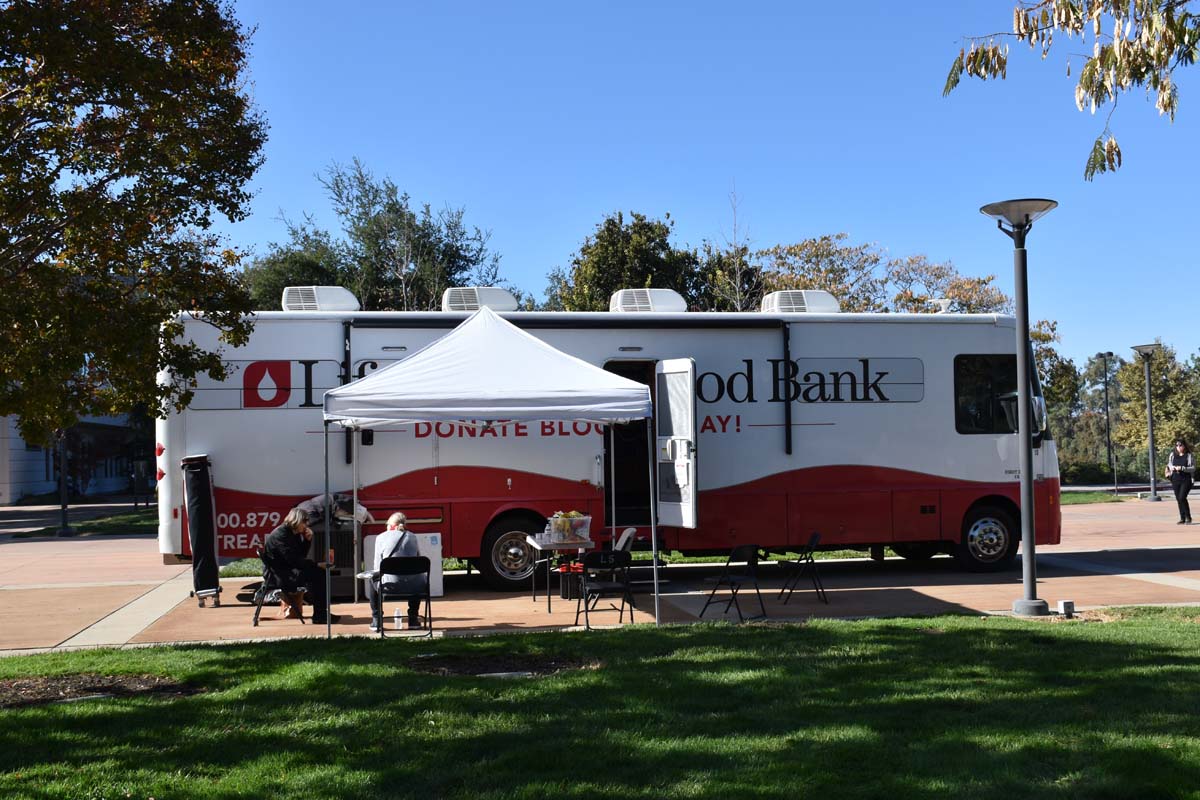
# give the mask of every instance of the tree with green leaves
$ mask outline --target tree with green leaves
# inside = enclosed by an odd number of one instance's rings
[[[891,307],[895,311],[926,313],[934,309],[939,301],[945,301],[946,311],[957,313],[995,313],[1011,311],[1011,301],[1002,291],[993,285],[994,275],[975,277],[961,275],[951,262],[932,262],[923,254],[892,260],[887,267],[887,281],[892,292]]]
[[[0,17],[0,414],[18,414],[23,438],[46,443],[54,430],[71,426],[80,414],[120,414],[140,403],[158,409],[187,403],[197,375],[224,376],[221,354],[175,340],[182,326],[173,319],[179,310],[201,315],[231,346],[246,341],[250,327],[242,317],[250,303],[234,272],[240,258],[209,231],[215,216],[242,219],[249,196],[246,183],[261,163],[266,127],[246,96],[247,36],[228,6],[215,0],[95,0],[1,0]],[[170,367],[176,382],[163,388],[156,385],[156,371]]]
[[[1062,357],[1053,346],[1062,340],[1057,330],[1058,321],[1040,320],[1030,328],[1030,339],[1033,349],[1035,365],[1042,384],[1043,396],[1049,408],[1060,408],[1073,415],[1078,409],[1081,385],[1080,377],[1073,360]]]
[[[546,308],[553,310],[584,311],[607,311],[612,293],[625,288],[668,288],[679,292],[691,306],[698,303],[701,295],[699,257],[694,250],[676,247],[669,241],[674,224],[668,213],[660,221],[632,211],[628,219],[619,211],[605,217],[584,241],[566,269],[556,268],[550,273]]]
[[[607,215],[573,258],[570,269],[551,271],[546,308],[556,310],[606,310],[611,293],[623,288],[669,288],[678,291],[693,309],[709,311],[756,311],[765,293],[790,289],[821,289],[835,295],[844,311],[933,313],[942,309],[934,300],[946,300],[947,310],[965,313],[1005,312],[1011,304],[1009,298],[993,285],[994,276],[972,277],[961,275],[951,263],[933,263],[923,254],[894,260],[875,244],[852,244],[843,232],[753,251],[738,225],[734,200],[734,234],[721,245],[706,240],[698,251],[670,243],[673,224],[669,217],[656,221],[633,211],[627,221],[622,213]]]
[[[921,254],[900,258],[889,258],[885,251],[873,244],[852,244],[845,232],[808,239],[791,245],[779,245],[758,251],[755,255],[766,291],[789,289],[821,289],[833,294],[846,312],[886,312],[933,313],[943,309],[937,301],[945,301],[945,310],[960,313],[989,313],[1006,311],[1011,305],[1008,297],[993,285],[996,276],[971,277],[961,275],[951,262],[936,263]]]
[[[1150,387],[1154,416],[1156,444],[1164,455],[1174,438],[1181,436],[1194,444],[1200,434],[1200,356],[1193,357],[1189,362],[1180,363],[1173,348],[1164,345],[1150,358]],[[1126,447],[1144,452],[1147,446],[1148,428],[1145,401],[1145,374],[1143,361],[1140,357],[1120,365],[1118,378],[1122,388],[1119,424],[1114,425],[1114,439]]]
[[[340,239],[316,226],[308,216],[300,223],[285,220],[289,240],[274,246],[246,270],[245,281],[254,295],[257,309],[277,309],[283,286],[313,284],[314,280],[345,286],[355,294],[364,310],[434,310],[440,308],[442,292],[448,287],[499,284],[499,255],[489,250],[490,233],[466,224],[464,208],[448,208],[435,212],[428,203],[416,207],[389,177],[377,177],[356,158],[350,165],[333,164],[318,177],[342,226]]]
[[[1195,12],[1197,4],[1189,0],[1022,0],[1013,7],[1013,31],[969,38],[953,62],[943,91],[946,96],[959,84],[963,74],[984,80],[1007,77],[1009,48],[1004,39],[1013,39],[1041,52],[1043,60],[1048,56],[1057,34],[1079,42],[1081,47],[1067,55],[1067,74],[1079,71],[1073,99],[1079,111],[1107,109],[1104,127],[1092,145],[1085,164],[1084,177],[1090,181],[1096,174],[1120,168],[1123,155],[1110,124],[1120,96],[1139,87],[1153,98],[1156,111],[1173,121],[1179,104],[1175,70],[1193,65],[1200,54],[1200,17]]]
[[[848,312],[878,312],[887,310],[887,283],[885,254],[873,244],[847,244],[848,234],[838,233],[803,240],[790,245],[778,245],[757,251],[755,256],[762,264],[764,290],[770,292],[788,289],[818,289],[830,292],[839,300],[842,310]]]

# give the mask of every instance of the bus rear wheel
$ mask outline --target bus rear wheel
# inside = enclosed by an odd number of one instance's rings
[[[542,532],[545,524],[529,518],[517,517],[495,522],[487,529],[482,542],[478,567],[485,580],[491,588],[502,591],[514,591],[529,587],[538,552],[527,543],[526,536]]]
[[[1019,540],[1018,529],[1011,514],[1001,508],[990,506],[981,506],[970,511],[965,517],[961,539],[955,550],[955,558],[962,567],[971,572],[993,572],[1008,568],[1015,557]]]

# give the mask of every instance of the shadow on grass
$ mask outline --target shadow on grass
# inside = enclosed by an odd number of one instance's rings
[[[265,645],[94,653],[24,663],[26,669],[113,669],[135,663],[144,671],[165,671],[217,691],[165,703],[142,698],[0,712],[0,795],[37,797],[85,796],[306,797],[880,797],[1181,797],[1200,787],[1200,680],[1195,629],[1168,615],[1151,622],[1049,625],[961,618],[761,627],[698,626],[437,642],[423,645],[368,640],[288,641]],[[603,661],[604,667],[521,681],[424,675],[407,668],[408,659],[423,653],[547,653]]]

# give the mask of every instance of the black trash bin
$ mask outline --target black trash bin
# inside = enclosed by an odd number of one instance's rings
[[[215,525],[216,517],[210,461],[207,455],[187,456],[180,461],[183,474],[188,533],[192,557],[193,590],[191,594],[198,598],[200,607],[204,607],[207,598],[212,598],[214,607],[220,607],[219,565]]]

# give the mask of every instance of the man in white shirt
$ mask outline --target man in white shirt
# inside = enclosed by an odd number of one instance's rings
[[[406,517],[402,512],[395,512],[388,518],[385,532],[378,536],[375,546],[373,570],[379,572],[383,558],[397,556],[420,556],[417,540],[406,528]],[[422,592],[426,587],[426,579],[422,576],[390,576],[380,576],[388,588],[398,591]],[[377,632],[382,624],[382,600],[377,578],[367,581],[366,592],[372,611],[371,630]],[[408,602],[408,628],[420,627],[420,598],[410,598]]]

